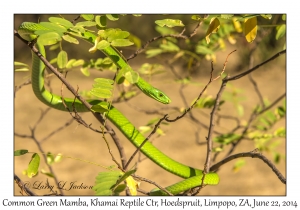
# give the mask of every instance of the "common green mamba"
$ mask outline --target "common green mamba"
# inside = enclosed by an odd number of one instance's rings
[[[200,185],[203,177],[203,171],[180,163],[174,160],[163,153],[161,151],[148,141],[144,145],[141,149],[141,152],[155,163],[165,170],[171,173],[184,178],[184,180],[165,188],[174,195]],[[32,51],[32,72],[31,76],[33,92],[38,99],[46,105],[55,109],[63,111],[68,111],[65,107],[60,96],[51,93],[44,87],[44,77],[45,65]],[[110,106],[110,109],[107,115],[108,120],[114,124],[135,147],[139,147],[145,138],[125,116],[117,109],[113,106]],[[164,104],[170,103],[171,101],[167,95],[161,91],[155,88],[140,77],[138,81],[135,85],[146,95]],[[46,28],[37,23],[25,22],[19,27],[18,32],[21,37],[30,42],[38,36],[34,33],[39,30],[52,30]],[[113,46],[109,46],[101,51],[111,59],[119,69],[130,66],[120,53]],[[90,112],[77,98],[74,103],[74,98],[64,98],[64,102],[71,111],[74,104],[77,112]],[[205,175],[204,184],[207,185],[216,185],[220,182],[217,173],[211,172]],[[90,32],[83,32],[80,38],[85,40],[94,46],[97,36]],[[38,43],[37,41],[36,46],[40,53],[46,58],[46,55],[44,46]],[[166,193],[160,190],[154,190],[149,193],[151,195],[166,195]],[[94,105],[100,104],[101,100],[87,100],[89,104]]]

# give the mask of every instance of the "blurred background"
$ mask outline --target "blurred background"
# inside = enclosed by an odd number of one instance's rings
[[[284,49],[286,40],[282,27],[285,26],[285,16],[281,14],[273,14],[270,16],[257,16],[258,31],[253,42],[248,43],[243,32],[244,19],[237,20],[230,17],[211,15],[205,19],[198,29],[196,34],[188,39],[164,38],[151,42],[144,51],[129,62],[133,69],[154,86],[164,91],[172,100],[171,104],[163,105],[143,95],[133,86],[118,85],[114,89],[113,98],[117,99],[124,90],[130,99],[112,102],[134,125],[144,131],[154,125],[148,123],[168,113],[170,119],[175,118],[194,101],[207,83],[211,72],[211,61],[214,62],[214,78],[222,71],[225,60],[229,53],[236,50],[228,59],[225,74],[233,76],[256,66]],[[94,191],[88,188],[94,185],[97,174],[106,170],[96,165],[110,166],[114,165],[101,134],[96,133],[73,121],[69,113],[49,109],[34,96],[30,84],[24,86],[30,77],[30,71],[15,71],[15,116],[15,133],[14,144],[15,150],[27,149],[31,152],[44,153],[61,154],[71,158],[65,158],[60,162],[51,165],[54,174],[59,181],[67,186],[71,184],[87,186],[87,189],[63,189],[63,195],[93,195]],[[221,135],[234,133],[239,135],[247,124],[251,114],[256,106],[262,106],[262,99],[267,107],[279,98],[280,100],[269,111],[278,115],[278,108],[285,103],[281,97],[286,91],[286,58],[284,54],[248,75],[237,80],[229,82],[221,98],[223,102],[216,117],[214,139],[214,164],[226,157],[235,140]],[[206,139],[210,122],[211,105],[221,86],[221,78],[211,83],[204,93],[203,99],[192,112],[176,122],[160,126],[161,130],[151,138],[152,143],[169,156],[182,163],[203,170],[206,154]],[[245,158],[234,160],[222,166],[218,172],[220,179],[219,185],[205,187],[198,195],[286,195],[286,187],[268,166],[259,159]],[[107,28],[119,28],[132,34],[129,38],[135,45],[118,49],[127,58],[143,46],[147,41],[164,34],[180,34],[185,27],[184,35],[192,34],[199,21],[204,15],[194,16],[190,14],[184,15],[120,15],[115,19],[107,17]],[[278,137],[274,133],[286,125],[284,115],[272,123],[266,122],[261,118],[252,122],[249,131],[231,154],[251,151],[258,147],[286,178],[286,137]],[[113,78],[115,71],[93,68],[85,69],[78,67],[69,71],[66,79],[85,96],[89,97],[87,93],[92,87],[93,79],[97,77]],[[30,178],[23,174],[31,158],[31,153],[14,158],[15,173],[25,182],[31,185],[32,191],[39,195],[50,194],[49,189],[43,189],[47,182],[54,186],[54,191],[58,191],[54,179],[40,172],[37,176]],[[164,186],[170,185],[182,179],[163,170],[142,155],[137,155],[131,165],[132,169],[137,161],[138,168],[137,175],[144,177]],[[106,57],[100,51],[90,55],[87,50],[92,46],[82,41],[78,45],[62,42],[61,46],[68,54],[69,59],[83,59],[87,62]],[[14,30],[23,22],[47,22],[49,17],[62,17],[71,21],[79,15],[44,15],[15,15]],[[14,60],[31,65],[31,53],[29,48],[15,36],[14,50]],[[185,26],[172,28],[160,27],[154,21],[164,19],[180,19]],[[125,150],[127,160],[135,150],[131,143],[115,128],[114,128]],[[210,36],[210,43],[207,45],[206,35],[213,17],[217,17],[220,22],[219,30]],[[59,94],[61,90],[61,82],[51,74],[47,81],[53,93]],[[100,130],[100,123],[89,113],[82,113],[82,118],[93,127]],[[109,135],[105,135],[116,158],[120,162],[118,151]],[[47,60],[53,60],[60,49],[47,50]],[[148,191],[156,187],[141,181],[141,189]],[[40,169],[49,172],[48,167],[41,155]],[[19,187],[15,184],[15,195],[21,195]],[[64,97],[72,97],[65,87]],[[30,138],[32,127],[36,141]],[[266,129],[258,129],[262,122]],[[240,129],[232,131],[240,124]],[[235,15],[238,19],[242,15]],[[52,132],[56,132],[48,138]]]

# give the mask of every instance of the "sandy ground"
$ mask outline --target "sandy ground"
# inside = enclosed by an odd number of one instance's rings
[[[91,163],[92,162],[106,166],[114,165],[101,134],[96,133],[75,122],[39,144],[45,152],[50,152],[54,154],[61,153],[72,158],[63,159],[63,161],[52,166],[55,175],[61,183],[66,183],[66,189],[73,182],[77,185],[93,186],[95,178],[99,172],[106,170]],[[218,173],[221,179],[219,185],[205,187],[199,195],[286,195],[286,188],[268,166],[259,159],[245,158],[246,165],[236,172],[232,171],[236,161],[232,161],[222,166]],[[154,136],[154,144],[162,151],[179,162],[201,169],[205,161],[206,153],[206,146],[197,144],[196,138],[203,142],[207,134],[207,130],[191,121],[188,117],[184,118],[166,126],[161,126],[166,135],[160,137]],[[141,94],[134,98],[128,103],[118,103],[114,104],[136,127],[144,125],[150,120],[162,116],[146,114],[143,110],[159,110],[173,118],[180,114],[171,109],[161,109],[167,107],[173,107],[186,108],[179,93],[180,84],[174,82],[174,78],[168,68],[166,72],[154,78],[152,83],[166,93],[172,100],[171,105],[163,105]],[[15,133],[25,135],[30,135],[29,127],[33,127],[41,116],[41,111],[47,107],[34,97],[30,84],[17,91],[15,99]],[[256,71],[252,75],[265,98],[272,102],[286,91],[286,83],[285,56],[282,56]],[[24,156],[14,158],[14,173],[20,177],[24,182],[28,182],[32,188],[39,185],[41,189],[32,189],[37,195],[50,194],[49,189],[43,189],[47,181],[57,190],[53,179],[41,174],[31,179],[22,174],[31,158],[31,153]],[[182,179],[163,170],[142,155],[143,161],[138,164],[138,175],[154,181],[162,186],[168,186]],[[36,126],[35,135],[39,141],[71,119],[70,113],[54,110],[50,110]],[[247,76],[229,84],[225,91],[229,91],[233,87],[244,90],[238,95],[246,98],[239,103],[244,106],[245,114],[238,118],[246,122],[255,105],[260,102]],[[68,75],[68,79],[74,87],[79,86],[81,90],[87,90],[92,86],[94,76],[108,76],[100,72],[93,72],[89,78],[84,77],[78,72],[73,72]],[[190,104],[198,95],[208,80],[207,74],[200,74],[192,79],[199,85],[189,85],[182,91]],[[14,150],[27,149],[31,152],[41,153],[37,145],[32,139],[14,136]],[[196,109],[192,111],[196,118],[207,126],[209,125],[209,116],[211,109],[204,110]],[[125,150],[128,159],[135,149],[132,145],[119,131],[115,129]],[[233,120],[222,120],[220,124],[216,124],[215,130],[225,133],[236,125]],[[255,146],[252,141],[244,140],[233,153],[254,151]],[[219,113],[234,116],[238,116],[233,103],[226,102],[222,107]],[[66,195],[93,195],[93,191],[89,189],[67,189],[62,192]],[[232,56],[225,71],[235,76],[237,68],[237,57]],[[215,97],[220,87],[221,81],[217,80],[210,85],[205,94]],[[100,123],[89,113],[80,114],[86,122],[99,129]],[[15,85],[18,86],[28,79],[29,73],[15,73]],[[54,77],[51,81],[51,86],[54,93],[60,94],[61,81]],[[286,154],[286,138],[277,139],[281,144],[274,150],[284,155]],[[282,159],[276,166],[286,178],[286,160]],[[119,162],[119,155],[109,135],[105,135],[115,156]],[[223,53],[215,65],[216,70],[222,68],[225,54]],[[142,182],[140,188],[146,191],[153,189],[153,185]],[[226,147],[224,152],[219,155],[216,162],[222,160],[230,147]],[[285,127],[285,120],[280,120],[273,128]],[[40,169],[50,171],[42,157]],[[262,153],[271,160],[273,160],[273,154],[266,151]],[[15,195],[20,195],[20,190],[15,183]],[[253,64],[257,64],[263,60],[257,59]],[[73,96],[65,90],[65,96]],[[270,52],[269,58],[277,52]],[[133,61],[132,66],[138,67]],[[179,67],[175,68],[179,73]],[[119,94],[116,89],[115,95]],[[242,71],[248,70],[245,67]]]

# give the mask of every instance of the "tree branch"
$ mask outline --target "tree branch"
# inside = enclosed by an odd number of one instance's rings
[[[233,155],[227,157],[221,161],[213,165],[210,169],[210,171],[214,171],[218,170],[221,166],[228,162],[238,158],[245,157],[257,158],[261,160],[267,164],[277,176],[283,184],[286,184],[286,180],[285,178],[271,161],[266,158],[265,156],[258,152],[258,150],[257,149],[250,152],[242,153],[240,153]]]
[[[239,79],[246,75],[251,73],[252,72],[256,70],[260,67],[275,59],[281,55],[286,53],[286,50],[283,50],[279,52],[267,60],[259,64],[251,69],[248,70],[242,73],[231,77],[226,79],[226,81],[230,81]]]

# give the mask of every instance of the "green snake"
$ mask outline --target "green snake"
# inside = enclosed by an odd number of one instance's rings
[[[155,163],[167,171],[181,177],[186,179],[165,188],[171,193],[175,195],[179,193],[200,185],[201,185],[203,176],[203,171],[185,165],[178,162],[167,156],[148,141],[143,146],[140,150],[141,152]],[[60,96],[53,94],[45,89],[44,84],[44,76],[45,64],[32,51],[32,71],[31,76],[32,84],[32,88],[35,95],[39,100],[48,106],[61,111],[68,111],[65,107]],[[135,147],[139,147],[145,138],[135,127],[118,109],[111,105],[107,115],[107,119],[114,124]],[[148,96],[162,103],[167,104],[171,101],[163,92],[155,88],[140,77],[138,81],[135,85]],[[28,41],[32,41],[32,39],[36,38],[35,31],[46,28],[37,23],[25,22],[21,24],[18,30],[19,35]],[[120,53],[112,46],[109,46],[102,50],[115,64],[120,69],[121,69],[129,65]],[[77,112],[90,112],[77,98],[74,102],[74,98],[64,98],[65,105],[72,111],[74,104]],[[213,172],[211,172],[205,175],[203,184],[208,185],[215,185],[219,183],[219,178],[217,174]],[[97,36],[89,32],[81,34],[81,38],[94,45]],[[40,53],[45,57],[46,55],[44,46],[37,41],[36,46]],[[156,189],[150,192],[149,195],[167,195],[164,191]],[[88,104],[95,105],[99,104],[101,100],[87,100]]]

